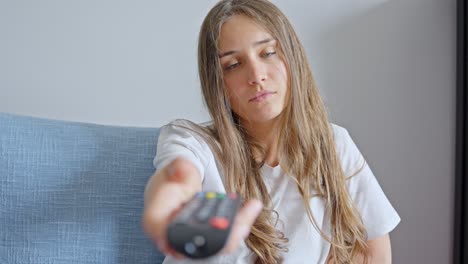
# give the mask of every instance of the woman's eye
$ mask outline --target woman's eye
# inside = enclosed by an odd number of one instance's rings
[[[237,63],[234,63],[229,65],[224,68],[226,70],[231,70],[235,68],[239,65],[238,61]]]
[[[270,52],[267,52],[263,54],[263,56],[264,58],[272,56],[273,55],[277,53],[274,51]]]

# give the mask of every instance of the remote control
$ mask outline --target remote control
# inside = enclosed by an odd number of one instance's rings
[[[241,203],[241,199],[239,195],[235,193],[231,193],[227,194],[214,192],[198,192],[191,200],[187,202],[174,218],[174,220],[169,224],[167,236],[170,246],[178,252],[190,258],[195,259],[206,258],[216,254],[225,246],[230,233],[233,222],[240,208]]]

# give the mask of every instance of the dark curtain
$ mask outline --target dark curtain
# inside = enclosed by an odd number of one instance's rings
[[[457,87],[456,124],[456,158],[455,203],[454,243],[454,264],[468,264],[468,198],[467,157],[468,153],[467,144],[467,95],[466,91],[467,87],[467,75],[466,30],[466,0],[457,0],[457,78],[456,83]]]

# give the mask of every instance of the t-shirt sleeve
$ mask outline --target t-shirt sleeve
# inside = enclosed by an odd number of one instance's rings
[[[209,162],[210,151],[208,146],[205,141],[204,141],[192,131],[184,126],[186,122],[178,120],[170,123],[161,128],[157,144],[156,155],[153,161],[153,164],[156,170],[163,168],[173,160],[179,157],[184,158],[192,162],[199,171],[203,182],[204,178],[205,170]]]
[[[337,143],[337,151],[340,157],[345,176],[347,178],[346,183],[349,193],[361,216],[368,233],[368,240],[372,240],[388,233],[394,229],[400,221],[400,217],[384,193],[376,178],[359,150],[346,129],[334,125],[335,135],[335,139]]]

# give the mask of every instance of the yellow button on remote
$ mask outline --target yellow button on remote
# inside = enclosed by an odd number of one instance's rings
[[[216,194],[213,192],[207,192],[206,194],[206,198],[211,199],[216,197]]]

